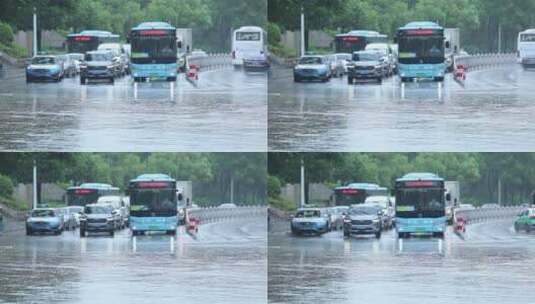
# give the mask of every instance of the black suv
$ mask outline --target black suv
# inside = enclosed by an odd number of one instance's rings
[[[110,204],[89,204],[85,206],[84,211],[80,219],[80,237],[85,237],[90,232],[107,232],[110,236],[114,236],[115,228],[115,212],[113,208]]]
[[[107,50],[101,51],[91,51],[86,53],[84,57],[84,61],[80,64],[80,84],[86,84],[86,81],[90,79],[106,79],[113,84],[114,80],[117,75],[118,67],[118,62],[114,58],[113,53]]]

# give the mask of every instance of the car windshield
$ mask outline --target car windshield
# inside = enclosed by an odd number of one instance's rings
[[[85,209],[85,213],[88,214],[110,214],[111,212],[111,207],[107,206],[86,206]]]
[[[381,58],[381,54],[379,53],[374,52],[372,53],[355,53],[353,56],[353,61],[377,61]]]
[[[32,59],[32,64],[54,64],[56,63],[56,59],[52,57],[36,57]]]
[[[322,64],[323,62],[322,58],[318,57],[304,57],[300,59],[299,64]]]
[[[31,216],[34,217],[55,217],[55,214],[53,210],[33,210]]]
[[[352,215],[376,215],[378,212],[378,208],[372,207],[355,207],[357,208],[352,208],[349,210],[349,214]]]
[[[93,61],[97,62],[102,61],[111,61],[112,57],[110,53],[87,53],[85,56],[85,61]]]
[[[319,210],[302,210],[297,212],[295,217],[298,218],[307,218],[316,217],[320,217],[320,213],[321,214]]]

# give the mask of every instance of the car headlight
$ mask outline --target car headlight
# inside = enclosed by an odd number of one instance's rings
[[[344,223],[349,223],[352,221],[349,219],[344,219],[344,221],[343,219]]]
[[[372,222],[376,224],[380,222],[380,220],[378,219],[373,219]]]
[[[113,221],[114,221],[114,218],[112,217],[108,217],[107,220],[108,222]]]
[[[112,69],[115,67],[113,65],[109,65],[108,64],[107,69]]]

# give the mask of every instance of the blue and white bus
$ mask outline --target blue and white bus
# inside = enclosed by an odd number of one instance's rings
[[[121,37],[108,31],[92,30],[86,30],[79,33],[75,33],[67,35],[66,44],[68,53],[78,53],[85,54],[86,52],[98,50],[97,49],[99,45],[105,43],[118,43]]]
[[[176,231],[178,223],[178,200],[176,180],[164,174],[146,174],[138,176],[136,179],[130,181],[128,189],[129,197],[130,211],[129,223],[133,236],[143,234],[148,231],[157,231],[164,232],[169,235],[176,235]]]
[[[335,43],[335,53],[347,53],[351,54],[354,52],[365,50],[366,45],[372,43],[388,43],[388,37],[385,35],[375,31],[363,30],[355,30],[344,34],[339,34],[335,36],[334,45]]]
[[[136,82],[152,80],[156,80],[175,81],[177,77],[177,43],[176,28],[168,23],[162,22],[144,22],[133,28],[130,33],[129,39],[131,46],[130,65],[132,77]]]
[[[421,79],[427,79],[437,81],[443,81],[446,70],[445,55],[445,45],[444,28],[433,22],[412,22],[398,29],[396,40],[398,44],[398,70],[402,82],[406,82]],[[445,43],[449,46],[449,41]]]
[[[445,197],[445,182],[443,178],[431,173],[410,173],[396,180],[395,185],[395,191],[396,213],[395,217],[396,229],[399,238],[403,238],[408,237],[412,234],[432,235],[433,236],[443,238],[447,225]]]

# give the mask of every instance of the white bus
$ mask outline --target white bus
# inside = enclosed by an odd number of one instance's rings
[[[244,26],[234,31],[232,35],[232,50],[233,66],[243,66],[243,59],[245,58],[257,56],[267,51],[267,35],[265,31],[260,27],[254,26]]]
[[[535,67],[535,29],[527,29],[527,30],[520,32],[518,35],[517,53],[520,62],[524,68]]]

